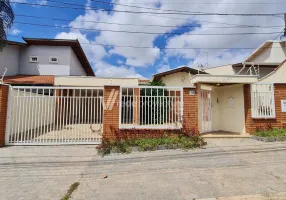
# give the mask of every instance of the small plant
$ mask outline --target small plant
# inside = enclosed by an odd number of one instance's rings
[[[62,198],[60,199],[62,200],[66,200],[70,199],[72,193],[76,190],[80,183],[78,182],[74,182],[70,187],[67,192],[65,196]]]

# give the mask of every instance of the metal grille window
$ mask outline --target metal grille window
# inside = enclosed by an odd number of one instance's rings
[[[149,129],[147,128],[158,129],[174,129],[182,127],[182,120],[183,108],[182,97],[183,95],[182,88],[164,87],[121,87],[120,116],[120,128],[142,128]]]
[[[276,114],[275,113],[275,109],[274,90],[274,85],[272,84],[254,84],[252,85],[251,86],[251,108],[252,118],[275,118]]]

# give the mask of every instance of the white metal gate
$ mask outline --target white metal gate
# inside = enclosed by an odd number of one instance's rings
[[[212,130],[212,104],[211,91],[203,90],[200,91],[201,110],[201,131],[202,133],[211,132]]]
[[[6,145],[48,145],[71,144],[97,144],[101,143],[103,124],[103,88],[54,87],[28,87],[24,86],[14,87],[10,87],[9,95],[8,118],[6,136]]]

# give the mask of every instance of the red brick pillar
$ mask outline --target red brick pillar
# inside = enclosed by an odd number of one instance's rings
[[[140,115],[139,117],[140,113],[140,89],[138,88],[134,88],[134,100],[133,104],[134,114],[133,119],[134,117],[134,124],[136,125],[140,124]]]
[[[120,87],[118,86],[104,86],[104,107],[103,126],[103,137],[106,138],[111,139],[115,139],[116,137],[116,132],[118,132],[119,128],[119,118],[120,112],[119,114],[120,109],[119,108],[120,104],[119,99],[120,101]]]
[[[6,146],[5,145],[5,138],[6,124],[7,114],[8,104],[8,100],[9,86],[5,85],[0,85],[0,147]]]
[[[198,127],[198,98],[197,89],[195,88],[184,88],[183,91],[183,121],[186,128],[187,129],[189,130],[194,129],[197,131],[195,132],[199,132]]]

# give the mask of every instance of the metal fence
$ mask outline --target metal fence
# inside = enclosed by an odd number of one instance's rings
[[[120,128],[127,129],[135,128],[148,129],[176,129],[182,127],[183,103],[183,89],[174,87],[121,87],[120,94]]]
[[[80,144],[97,144],[101,143],[102,134],[103,106],[103,89],[97,88],[58,87],[19,87],[10,87],[9,96],[8,123],[8,127],[6,137],[6,145],[35,145]]]
[[[255,84],[251,85],[251,108],[252,117],[255,118],[275,118],[276,114],[275,113],[275,109],[274,90],[274,85],[272,84]]]

